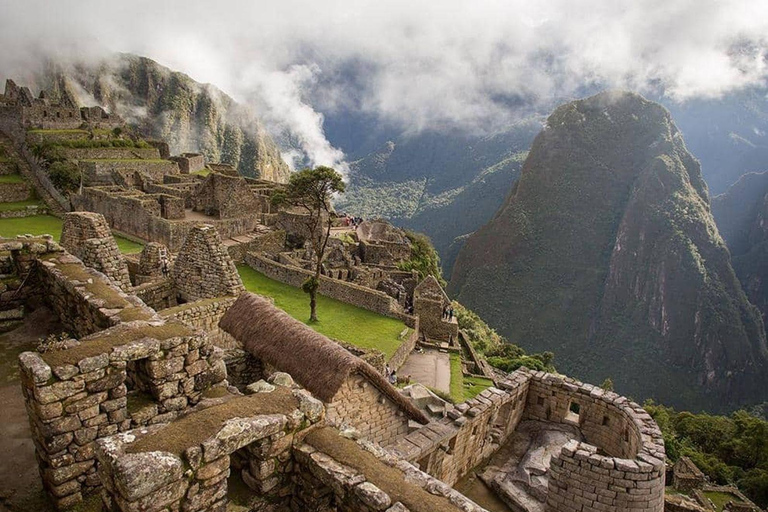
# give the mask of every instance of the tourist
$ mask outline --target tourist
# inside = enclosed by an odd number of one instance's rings
[[[397,376],[396,371],[392,371],[389,376],[389,380],[390,384],[395,385],[397,382]]]
[[[389,380],[392,371],[389,365],[387,364],[385,367],[385,377]]]

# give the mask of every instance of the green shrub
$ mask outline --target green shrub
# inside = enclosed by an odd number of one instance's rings
[[[63,193],[71,192],[77,190],[80,184],[81,174],[77,166],[73,162],[67,161],[55,161],[49,165],[48,172],[51,181],[56,188]]]
[[[419,278],[423,279],[430,275],[435,277],[442,287],[446,287],[448,283],[443,279],[441,269],[439,256],[428,236],[421,233],[405,230],[405,234],[411,244],[411,254],[409,260],[401,262],[397,265],[400,270],[409,271],[415,270],[419,273]]]

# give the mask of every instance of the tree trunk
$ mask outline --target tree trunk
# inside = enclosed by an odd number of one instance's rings
[[[310,306],[311,310],[310,315],[310,321],[312,322],[316,322],[318,321],[317,317],[316,308],[316,290],[312,290],[311,292],[310,290]]]

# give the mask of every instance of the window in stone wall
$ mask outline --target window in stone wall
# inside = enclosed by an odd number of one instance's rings
[[[60,112],[56,112],[56,117],[59,118],[61,117]]]
[[[610,422],[610,418],[606,415],[604,415],[602,421],[602,426],[609,426]]]
[[[477,433],[479,426],[477,425],[475,425],[472,430],[472,436],[473,436],[477,435]]]
[[[563,420],[571,423],[578,424],[579,423],[580,415],[580,404],[576,402],[572,401],[569,403],[568,412]]]
[[[538,396],[537,399],[537,405],[539,406],[543,406],[545,401],[543,396]]]
[[[43,113],[43,117],[48,117],[48,112],[44,110]]]
[[[456,446],[457,436],[454,436],[449,442],[447,454],[452,455],[454,452]]]

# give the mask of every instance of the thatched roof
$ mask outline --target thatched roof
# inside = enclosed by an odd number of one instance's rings
[[[429,421],[408,399],[404,397],[379,373],[370,365],[331,340],[291,317],[263,297],[250,293],[243,293],[222,318],[218,326],[243,343],[246,351],[281,371],[287,372],[300,384],[321,400],[330,403],[348,377],[354,373],[364,377],[408,416],[412,419],[424,424]]]

